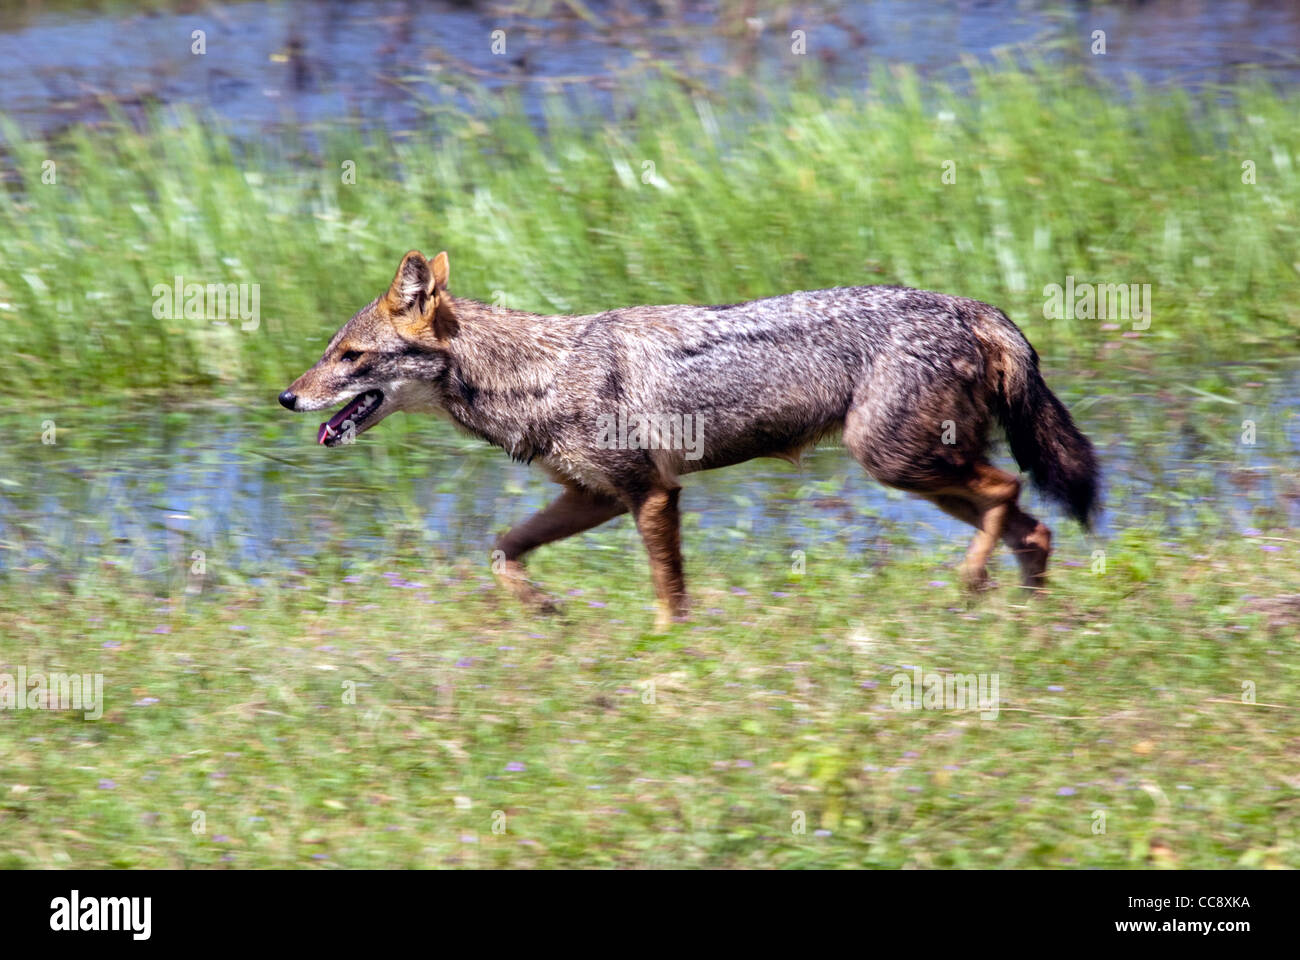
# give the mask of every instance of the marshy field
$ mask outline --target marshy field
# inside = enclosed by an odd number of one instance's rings
[[[328,4],[48,4],[32,20],[0,21],[0,51],[31,45],[33,31],[135,30],[182,52],[139,71],[157,90],[12,86],[0,99],[0,336],[8,442],[0,447],[0,679],[62,672],[103,679],[97,709],[0,708],[0,868],[768,867],[825,868],[1294,868],[1300,866],[1300,298],[1300,94],[1295,60],[1266,47],[1300,25],[1252,4],[1223,4],[1242,47],[1202,70],[1196,53],[1161,61],[1164,5],[1010,4],[957,30],[934,3],[934,35],[886,2],[798,8],[760,2],[643,9],[635,4],[369,5],[359,14]],[[547,478],[433,417],[396,416],[337,450],[315,447],[316,419],[288,416],[274,401],[351,314],[385,289],[404,251],[451,252],[455,294],[541,313],[585,313],[639,303],[726,303],[803,289],[888,282],[978,298],[1002,307],[1039,351],[1046,378],[1099,449],[1106,511],[1090,536],[1032,494],[1026,495],[1057,536],[1050,591],[1026,601],[1001,551],[992,592],[971,600],[959,586],[966,530],[931,507],[879,487],[832,441],[795,466],[768,459],[686,479],[682,502],[692,621],[656,630],[645,553],[627,517],[534,554],[529,571],[564,607],[540,617],[497,588],[488,559],[495,535],[554,497]],[[319,21],[356,19],[373,89],[332,99],[358,64],[333,66],[302,7]],[[899,693],[932,675],[993,678],[993,702],[913,706]],[[1050,307],[1050,286],[1118,285],[1136,292],[1123,315]],[[238,287],[245,313],[189,309],[169,292],[190,283]],[[404,63],[382,45],[438,17]],[[522,60],[491,61],[494,23]],[[1092,16],[1107,25],[1111,53],[1093,55]],[[811,55],[792,53],[792,33],[804,28]],[[185,54],[199,23],[207,53]],[[254,28],[270,51],[247,53]]]

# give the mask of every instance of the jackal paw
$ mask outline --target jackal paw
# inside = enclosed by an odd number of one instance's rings
[[[688,610],[685,604],[681,603],[673,607],[661,603],[657,605],[655,624],[655,632],[660,633],[667,632],[673,625],[687,622],[689,618]]]
[[[1036,591],[1045,589],[1047,585],[1046,573],[1051,550],[1051,532],[1044,524],[1039,523],[1035,529],[1023,539],[1021,548],[1015,551],[1021,574],[1021,586],[1027,590]]]
[[[535,590],[534,595],[524,602],[535,612],[547,616],[557,616],[564,613],[564,605],[560,600],[540,590]]]
[[[989,591],[993,585],[986,568],[982,566],[975,568],[963,566],[960,572],[962,583],[967,592],[976,596]]]
[[[523,565],[515,561],[508,561],[497,573],[498,580],[521,602],[535,612],[546,615],[555,615],[563,612],[563,605],[559,600],[535,586],[527,577]]]
[[[564,605],[560,599],[528,583],[524,589],[515,591],[516,597],[533,612],[539,614],[547,616],[555,616],[564,613]]]

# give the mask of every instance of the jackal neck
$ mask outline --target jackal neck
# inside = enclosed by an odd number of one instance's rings
[[[517,459],[530,460],[545,453],[548,446],[542,426],[554,416],[554,381],[573,345],[573,318],[544,316],[458,298],[453,300],[459,331],[448,343],[449,362],[445,387],[447,410],[454,419],[471,432],[504,449]]]

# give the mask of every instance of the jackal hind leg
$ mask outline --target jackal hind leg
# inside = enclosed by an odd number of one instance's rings
[[[989,413],[959,384],[929,380],[918,384],[916,372],[897,368],[878,372],[862,391],[862,401],[853,405],[845,418],[844,439],[846,447],[876,480],[926,499],[976,529],[963,566],[963,580],[972,591],[982,590],[988,585],[987,560],[1000,539],[1008,543],[1016,553],[1026,582],[1041,583],[1051,534],[1015,506],[1021,487],[1018,478],[984,461]]]
[[[521,601],[542,612],[556,612],[559,608],[558,602],[531,583],[521,558],[535,548],[591,529],[627,511],[627,505],[615,498],[596,493],[574,485],[566,485],[564,493],[548,506],[512,528],[498,539],[492,557],[492,568],[498,579]]]
[[[976,465],[971,476],[962,483],[942,492],[924,495],[947,513],[976,527],[977,533],[968,553],[963,575],[972,589],[982,589],[987,583],[985,564],[998,539],[1005,543],[1016,558],[1020,568],[1022,587],[1040,589],[1045,586],[1047,564],[1051,547],[1051,532],[1046,526],[1017,506],[1020,483],[1016,476],[982,463]]]
[[[1052,545],[1052,534],[1047,526],[1022,510],[1013,502],[1006,520],[1002,539],[1015,556],[1020,566],[1022,586],[1033,591],[1046,587],[1047,578],[1046,573]]]
[[[968,476],[940,490],[920,494],[947,513],[973,526],[976,532],[968,549],[962,569],[962,579],[972,592],[982,591],[989,586],[987,562],[998,541],[1003,538],[1008,518],[1019,492],[1019,479],[987,464],[976,464]]]

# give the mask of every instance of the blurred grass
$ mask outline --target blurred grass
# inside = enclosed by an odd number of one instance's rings
[[[14,178],[0,194],[0,348],[12,359],[9,396],[114,403],[122,390],[181,395],[276,389],[317,357],[327,334],[383,288],[405,249],[450,250],[455,292],[543,312],[584,312],[640,302],[722,302],[806,288],[879,282],[928,287],[986,299],[1005,307],[1043,352],[1090,353],[1105,337],[1097,320],[1044,320],[1042,287],[1073,275],[1079,283],[1152,283],[1153,320],[1144,336],[1225,357],[1296,333],[1300,138],[1295,99],[1260,86],[1206,94],[1097,87],[1067,68],[993,69],[971,66],[961,94],[902,70],[876,76],[871,93],[858,101],[797,92],[782,102],[714,104],[661,86],[637,92],[633,120],[603,121],[554,103],[542,133],[517,108],[431,114],[429,131],[408,135],[334,130],[317,143],[304,136],[252,142],[228,138],[209,118],[160,114],[144,133],[122,123],[43,144],[5,125]],[[178,275],[193,283],[259,283],[262,326],[250,333],[200,320],[154,320],[152,288]],[[1256,184],[1242,184],[1242,162],[1255,163]],[[343,162],[356,163],[356,184],[342,183]],[[56,183],[41,182],[45,160],[54,160]],[[956,183],[941,182],[947,161],[955,163]]]
[[[1300,614],[1300,571],[1294,542],[1172,540],[1136,529],[1108,545],[1103,575],[1086,563],[1058,566],[1055,593],[1026,608],[1006,589],[969,608],[931,555],[897,543],[851,557],[832,545],[808,552],[806,574],[793,576],[784,553],[692,565],[697,618],[665,635],[650,635],[645,570],[626,522],[539,553],[533,570],[568,603],[564,617],[536,620],[498,592],[483,564],[438,557],[353,567],[345,582],[328,551],[298,572],[262,584],[162,597],[107,569],[69,595],[37,585],[6,613],[12,645],[28,668],[104,674],[104,719],[35,710],[0,713],[0,867],[809,867],[1300,867],[1293,745],[1300,740],[1300,684],[1291,648]],[[996,720],[957,710],[894,710],[894,677],[911,664],[930,672],[998,673],[1001,708]]]

